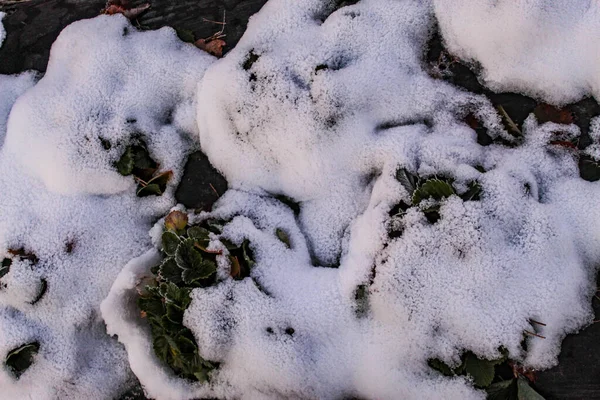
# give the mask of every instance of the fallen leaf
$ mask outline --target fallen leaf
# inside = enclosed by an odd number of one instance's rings
[[[566,109],[560,109],[548,104],[543,103],[536,106],[534,110],[534,114],[540,124],[547,122],[552,122],[560,124],[569,124],[573,123],[574,118],[573,114],[570,110]]]
[[[134,19],[150,8],[150,3],[145,3],[140,6],[132,8],[128,7],[127,2],[123,0],[109,0],[106,5],[105,9],[101,11],[102,14],[111,15],[120,14],[124,15],[127,19]]]
[[[567,141],[557,140],[553,140],[555,141],[551,141],[550,144],[553,145],[559,146],[572,149],[577,149],[577,145],[571,142]]]
[[[222,57],[223,48],[226,44],[225,40],[219,39],[199,39],[194,42],[195,46],[217,57]]]

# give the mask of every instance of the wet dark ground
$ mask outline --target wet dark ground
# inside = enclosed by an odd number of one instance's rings
[[[97,16],[106,3],[100,0],[42,0],[0,1],[0,10],[8,13],[3,22],[8,35],[0,51],[0,74],[14,74],[29,69],[45,72],[51,45],[63,28],[73,21]],[[235,45],[244,32],[249,17],[260,9],[267,0],[151,0],[152,8],[133,22],[143,29],[154,29],[165,26],[193,32],[197,38],[207,38],[220,29],[220,25],[208,21],[222,21],[225,13],[226,51]],[[600,323],[594,324],[575,335],[570,335],[564,340],[558,366],[550,370],[537,373],[536,389],[548,399],[600,399]],[[494,105],[501,105],[518,127],[528,115],[535,110],[539,103],[536,99],[512,93],[492,93],[479,83],[473,70],[477,71],[477,66],[467,66],[455,60],[445,52],[438,36],[434,35],[427,56],[429,66],[434,68],[439,77],[474,93],[486,95]],[[189,208],[200,209],[209,209],[214,202],[227,188],[227,183],[211,166],[206,157],[200,151],[189,156],[184,176],[176,193],[178,200]],[[600,114],[600,105],[589,97],[565,108],[582,131],[582,136],[575,146],[581,149],[589,144],[588,132],[590,119]],[[593,301],[596,318],[600,320],[600,297],[595,297]],[[143,393],[139,389],[126,398],[138,400],[144,399]],[[137,0],[129,2],[134,6],[143,3]],[[483,132],[481,140],[486,140]]]

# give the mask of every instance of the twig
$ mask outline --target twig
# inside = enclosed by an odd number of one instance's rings
[[[216,190],[212,184],[213,183],[209,183],[209,185],[214,192],[217,196],[218,197],[220,197],[220,195],[217,190]]]
[[[525,329],[524,333],[532,336],[538,337],[544,339],[545,339],[547,338],[543,336],[536,333],[530,332],[526,330]]]
[[[531,322],[535,324],[543,326],[547,326],[546,324],[532,319],[530,319],[530,323]]]

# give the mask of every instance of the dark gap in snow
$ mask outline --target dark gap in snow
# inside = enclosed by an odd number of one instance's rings
[[[190,209],[204,210],[208,211],[219,197],[224,194],[228,187],[227,180],[213,167],[208,159],[202,152],[198,151],[189,156],[184,169],[184,175],[175,193],[177,201]]]

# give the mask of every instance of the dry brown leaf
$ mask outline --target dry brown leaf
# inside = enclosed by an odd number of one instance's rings
[[[106,7],[100,13],[110,15],[121,14],[130,19],[134,19],[150,8],[150,3],[145,3],[138,7],[131,8],[127,6],[127,2],[119,0],[108,0]]]
[[[551,105],[542,103],[537,106],[534,110],[534,114],[536,117],[539,123],[552,122],[560,124],[569,124],[573,123],[574,119],[574,115],[568,108],[560,109]]]
[[[195,46],[217,57],[222,57],[223,52],[223,48],[226,44],[225,40],[219,39],[200,39],[195,42]]]

